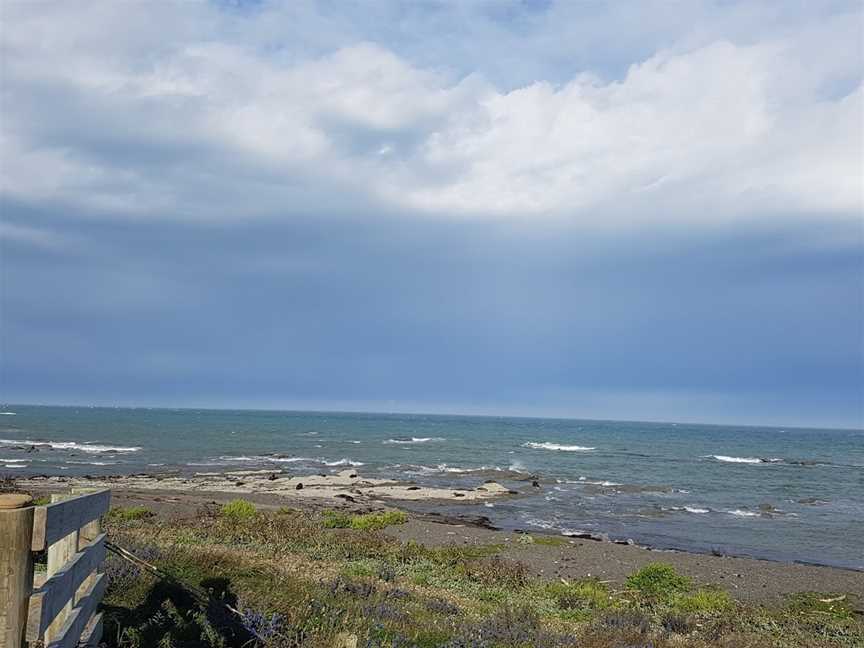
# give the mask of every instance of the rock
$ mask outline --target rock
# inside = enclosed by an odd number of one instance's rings
[[[303,485],[302,482],[298,482],[295,487],[295,490],[299,490],[303,489]]]
[[[532,481],[532,486],[536,488],[540,488],[540,484],[539,481],[535,480]]]
[[[270,481],[274,481],[278,478],[277,477],[275,473],[271,473],[268,477],[268,480]]]

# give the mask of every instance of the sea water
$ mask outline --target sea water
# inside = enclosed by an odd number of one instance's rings
[[[254,469],[282,469],[292,474],[329,473],[355,466],[365,476],[385,476],[436,486],[471,489],[492,478],[526,494],[485,504],[446,504],[447,512],[485,515],[502,528],[597,535],[662,548],[690,550],[808,562],[864,570],[864,431],[493,417],[172,409],[11,406],[0,407],[0,475],[95,475],[164,472],[188,473]],[[411,504],[422,510],[429,504]]]

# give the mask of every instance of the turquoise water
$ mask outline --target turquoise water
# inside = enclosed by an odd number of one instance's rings
[[[387,475],[426,484],[472,487],[491,477],[530,494],[525,497],[484,505],[447,505],[454,511],[484,514],[501,527],[601,534],[663,548],[712,551],[782,560],[793,560],[864,569],[864,431],[855,431],[518,418],[291,412],[45,407],[7,405],[0,416],[0,475],[67,475],[281,468],[296,474],[334,472],[353,464],[364,475]],[[540,488],[531,487],[531,475],[538,477]]]

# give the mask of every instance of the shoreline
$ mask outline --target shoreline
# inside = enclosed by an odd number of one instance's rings
[[[507,556],[525,562],[535,575],[569,579],[589,576],[619,582],[635,569],[655,561],[668,562],[698,582],[725,586],[733,596],[745,601],[767,602],[791,594],[811,591],[842,592],[864,602],[864,572],[850,568],[654,547],[600,537],[568,536],[543,530],[504,529],[495,527],[479,508],[476,515],[414,510],[409,504],[423,502],[433,505],[460,502],[480,504],[491,499],[520,497],[521,493],[483,483],[482,490],[439,489],[415,486],[405,482],[364,478],[351,469],[334,475],[272,478],[273,471],[242,471],[186,477],[150,474],[90,478],[58,476],[29,477],[15,480],[19,487],[36,492],[48,493],[73,487],[112,488],[114,506],[144,506],[160,516],[190,518],[203,508],[221,505],[233,499],[246,499],[263,509],[295,508],[314,511],[334,509],[355,513],[396,507],[410,514],[409,524],[389,528],[386,532],[403,541],[411,540],[434,546],[449,544],[497,544],[507,547]]]

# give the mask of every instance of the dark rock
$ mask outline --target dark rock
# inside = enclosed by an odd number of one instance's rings
[[[303,486],[302,481],[301,483],[297,483],[295,487],[295,490],[299,490],[303,489]]]

